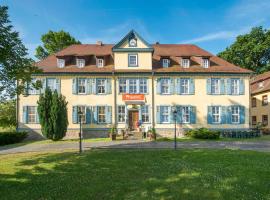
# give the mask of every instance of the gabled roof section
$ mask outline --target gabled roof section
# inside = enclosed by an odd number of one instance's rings
[[[136,31],[132,30],[124,37],[124,38],[119,41],[121,42],[119,42],[113,46],[112,51],[115,52],[132,52],[136,51],[145,52],[153,52],[154,49],[153,49],[152,45],[151,45],[144,40]],[[146,47],[142,47],[144,48],[138,46],[134,47],[125,47],[124,49],[123,44],[124,46],[125,42],[129,42],[130,38],[131,39],[134,38],[139,41]]]

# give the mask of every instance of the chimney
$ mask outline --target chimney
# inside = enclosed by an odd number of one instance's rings
[[[96,44],[100,46],[104,45],[103,44],[102,41],[97,41]]]
[[[160,44],[157,40],[156,44]]]

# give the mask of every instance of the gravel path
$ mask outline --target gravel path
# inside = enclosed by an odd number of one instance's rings
[[[250,142],[241,142],[239,141],[235,142],[227,141],[223,142],[211,141],[198,141],[194,142],[177,142],[177,148],[185,148],[194,149],[198,148],[219,149],[231,149],[250,150],[259,151],[270,152],[270,141]],[[125,141],[103,142],[87,142],[83,143],[84,150],[95,148],[108,148],[129,149],[163,149],[174,148],[174,142],[153,142],[137,140],[123,140]],[[25,152],[38,152],[59,151],[74,150],[78,150],[79,146],[78,142],[64,142],[62,143],[58,143],[52,144],[54,143],[34,144],[36,143],[31,144],[27,144],[20,146],[15,147],[9,146],[0,147],[0,154],[20,153]]]

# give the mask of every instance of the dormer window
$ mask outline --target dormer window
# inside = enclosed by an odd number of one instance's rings
[[[263,88],[264,86],[264,81],[260,82],[259,83],[259,88]]]
[[[97,61],[97,67],[100,68],[104,67],[104,59],[100,58],[98,58]]]
[[[163,68],[168,68],[169,66],[170,60],[168,59],[162,59],[162,64]]]
[[[65,66],[65,60],[63,59],[57,59],[57,66],[60,68],[64,68]]]
[[[190,66],[190,59],[188,58],[182,58],[181,63],[182,67],[185,68],[189,68]]]
[[[128,61],[129,67],[137,67],[138,65],[138,55],[136,54],[129,54],[128,57]]]
[[[205,68],[209,68],[209,59],[207,58],[202,58],[202,67]]]
[[[76,59],[76,64],[78,68],[83,68],[85,65],[85,59]]]

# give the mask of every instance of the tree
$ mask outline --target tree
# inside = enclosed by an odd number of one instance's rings
[[[270,70],[270,30],[263,29],[262,27],[255,27],[247,34],[243,35],[239,35],[236,40],[231,46],[227,47],[225,51],[219,53],[218,56],[236,65],[252,70],[256,73],[262,73],[266,71]]]
[[[7,128],[13,128],[15,127],[17,122],[16,119],[16,101],[14,100],[8,100],[1,103],[0,104],[0,127]]]
[[[17,94],[21,94],[24,89],[24,82],[31,82],[31,74],[37,72],[37,68],[33,66],[33,60],[28,58],[27,57],[27,50],[23,44],[19,37],[19,33],[13,30],[13,26],[9,20],[8,11],[8,7],[4,6],[0,6],[0,101],[1,101],[7,98],[13,98]]]
[[[49,32],[43,35],[42,34],[41,41],[43,42],[43,46],[38,46],[36,49],[36,57],[41,60],[52,54],[57,52],[73,44],[80,44],[80,41],[78,41],[67,32],[66,32],[62,30],[58,32],[55,32],[50,30]]]
[[[38,105],[38,113],[40,121],[42,133],[45,137],[49,139],[56,140],[62,139],[65,135],[67,130],[68,123],[67,112],[67,103],[64,96],[60,94],[60,96],[55,90],[53,94],[51,90],[47,88],[45,91],[45,94],[41,94],[39,98]]]

